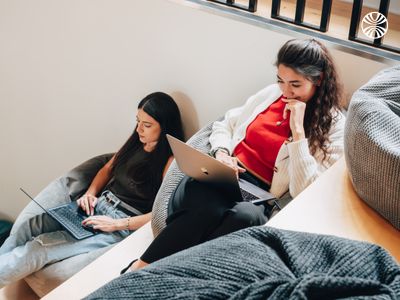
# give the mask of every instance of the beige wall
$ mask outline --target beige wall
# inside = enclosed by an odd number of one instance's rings
[[[28,201],[18,189],[21,185],[35,195],[51,180],[85,159],[98,154],[114,151],[123,143],[134,126],[135,109],[139,100],[148,93],[158,90],[173,93],[185,114],[185,124],[188,136],[201,126],[221,115],[226,109],[240,104],[250,95],[274,80],[275,71],[272,65],[278,48],[289,36],[199,10],[192,6],[181,5],[181,1],[149,0],[86,0],[55,1],[51,0],[0,0],[0,150],[0,191],[0,216],[13,220]],[[349,92],[354,90],[385,65],[338,51],[334,51]]]

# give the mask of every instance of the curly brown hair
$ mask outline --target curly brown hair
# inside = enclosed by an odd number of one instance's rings
[[[322,150],[324,155],[323,160],[328,157],[327,143],[329,143],[329,131],[338,114],[343,93],[342,85],[339,80],[335,65],[329,52],[325,46],[320,42],[314,39],[308,39],[302,40],[298,39],[294,39],[286,42],[279,50],[275,66],[283,65],[292,69],[297,73],[303,76],[316,85],[317,89],[313,97],[307,102],[304,120],[304,127],[306,136],[308,139],[311,154],[314,155],[318,148]]]

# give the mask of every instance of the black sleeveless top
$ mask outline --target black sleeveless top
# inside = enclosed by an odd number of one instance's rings
[[[155,178],[157,175],[149,169],[148,164],[145,163],[141,170],[133,170],[137,164],[137,162],[143,161],[143,162],[151,160],[152,153],[144,151],[143,147],[140,147],[126,162],[119,165],[114,169],[114,175],[111,181],[105,188],[109,190],[122,201],[131,206],[137,209],[143,213],[147,213],[151,211],[155,196],[158,189],[161,184],[161,178]],[[141,179],[135,181],[132,177],[132,172],[139,172],[140,176],[136,176]],[[159,181],[154,188],[154,181]]]

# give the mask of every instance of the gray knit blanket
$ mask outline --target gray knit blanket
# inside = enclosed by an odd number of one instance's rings
[[[91,294],[85,299],[400,299],[400,267],[386,251],[376,245],[330,236],[288,231],[263,226],[245,229],[188,249],[158,261],[139,271],[128,273],[112,281]]]

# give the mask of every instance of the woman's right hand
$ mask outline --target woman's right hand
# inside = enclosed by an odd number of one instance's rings
[[[80,208],[84,211],[85,211],[87,215],[93,215],[94,213],[94,209],[97,203],[98,198],[90,194],[84,194],[82,197],[77,200],[77,203]]]
[[[224,151],[217,151],[215,155],[215,158],[219,161],[230,167],[235,171],[237,178],[239,177],[239,173],[242,173],[246,171],[247,170],[239,166],[238,165],[237,158],[231,156]]]
[[[286,103],[286,105],[283,114],[283,119],[287,119],[287,111],[290,111],[290,118],[289,122],[292,135],[294,142],[305,138],[305,132],[303,122],[304,124],[304,119],[306,107],[306,103],[296,99],[292,99],[286,98],[281,100]]]

